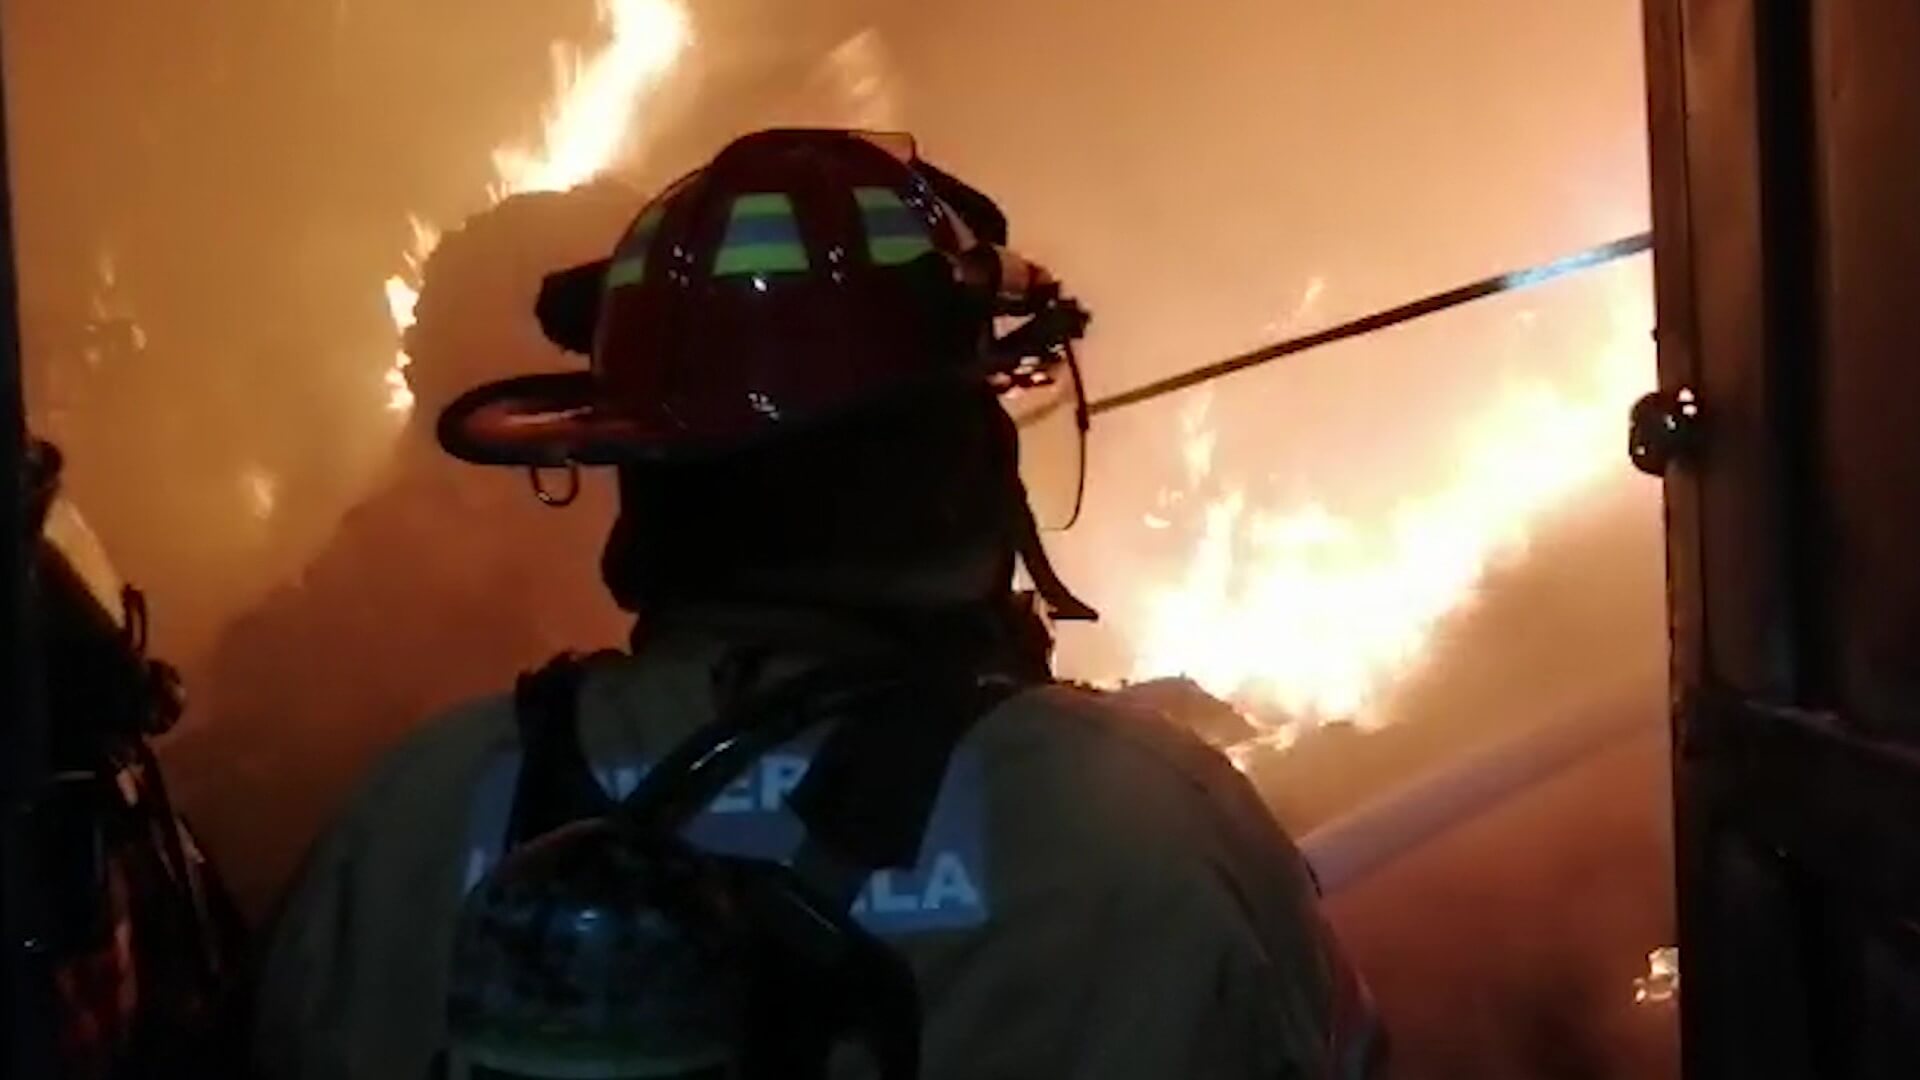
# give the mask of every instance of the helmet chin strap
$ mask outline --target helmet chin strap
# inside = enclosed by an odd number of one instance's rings
[[[1098,621],[1098,611],[1075,595],[1060,577],[1052,565],[1039,536],[1039,530],[1022,484],[1016,477],[1009,486],[1009,497],[1014,501],[1013,516],[1016,550],[1040,597],[1047,605],[1049,617],[1055,621]]]
[[[1062,294],[1060,285],[1046,269],[997,244],[979,244],[951,260],[955,283],[997,315],[1022,317],[1025,321],[1008,333],[992,340],[988,351],[1015,363],[1002,377],[1015,380],[1027,372],[1024,363],[1069,349],[1072,341],[1084,335],[1090,316],[1078,303]],[[1017,467],[1006,483],[1015,549],[1053,621],[1097,621],[1099,612],[1072,592],[1052,565],[1039,536],[1039,530]]]

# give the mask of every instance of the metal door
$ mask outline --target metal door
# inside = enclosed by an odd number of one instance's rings
[[[1684,1059],[1689,1078],[1920,1076],[1920,63],[1920,6],[1905,0],[1646,0],[1662,397],[1635,418],[1643,465],[1665,474],[1669,543]]]

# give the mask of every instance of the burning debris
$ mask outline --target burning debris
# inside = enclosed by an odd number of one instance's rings
[[[1149,581],[1137,592],[1137,613],[1128,621],[1135,679],[1180,674],[1260,715],[1286,716],[1289,722],[1374,724],[1380,700],[1424,662],[1437,629],[1453,614],[1473,604],[1488,571],[1523,554],[1541,521],[1586,496],[1619,466],[1619,421],[1651,376],[1650,297],[1644,288],[1620,289],[1611,299],[1612,333],[1592,346],[1591,359],[1577,378],[1556,385],[1539,378],[1511,384],[1460,432],[1446,483],[1371,514],[1343,512],[1311,498],[1279,507],[1255,497],[1243,476],[1216,470],[1218,431],[1209,419],[1209,398],[1199,398],[1180,417],[1186,488],[1161,492],[1145,526],[1158,532],[1184,530],[1190,544],[1184,566],[1169,580]]]
[[[1235,748],[1261,738],[1262,725],[1239,709],[1211,695],[1189,678],[1174,677],[1113,686],[1109,688],[1131,701],[1164,714],[1181,726],[1192,731],[1210,745],[1231,752]]]
[[[599,0],[599,19],[609,38],[605,44],[590,55],[561,43],[554,44],[555,96],[543,119],[541,136],[535,145],[507,144],[493,153],[495,180],[488,188],[489,206],[522,194],[565,191],[589,182],[605,171],[636,141],[639,109],[671,71],[694,38],[690,16],[679,0]],[[416,400],[405,373],[411,361],[404,341],[414,325],[421,271],[442,237],[439,228],[411,216],[412,244],[405,255],[406,271],[385,281],[388,309],[402,345],[385,377],[389,410],[405,416]]]
[[[1462,428],[1448,485],[1369,515],[1310,499],[1279,505],[1215,461],[1218,436],[1204,396],[1182,414],[1180,443],[1186,483],[1160,494],[1145,526],[1187,545],[1183,563],[1170,577],[1138,586],[1126,624],[1132,681],[1180,675],[1258,716],[1262,734],[1239,742],[1238,758],[1291,745],[1309,725],[1374,722],[1381,699],[1424,661],[1439,624],[1472,602],[1489,568],[1524,551],[1537,520],[1573,500],[1615,464],[1618,418],[1648,377],[1645,290],[1613,298],[1617,333],[1597,343],[1583,385],[1514,384],[1479,417]],[[521,193],[566,190],[591,180],[619,161],[640,136],[639,113],[693,44],[694,24],[681,0],[599,0],[606,40],[594,51],[555,45],[556,89],[536,141],[495,149],[491,204]],[[815,70],[844,92],[863,121],[896,121],[884,41],[870,28],[843,40]],[[385,281],[389,312],[403,343],[386,375],[389,409],[404,416],[414,405],[404,341],[414,322],[420,269],[441,238],[434,226],[414,218],[406,271]],[[1318,313],[1328,280],[1315,274],[1283,323],[1293,330]]]
[[[1350,803],[1369,784],[1378,788],[1415,760],[1417,750],[1443,744],[1434,756],[1455,753],[1499,708],[1459,707],[1459,696],[1402,709],[1410,684],[1437,678],[1460,682],[1450,624],[1462,611],[1500,604],[1489,574],[1537,542],[1543,550],[1553,544],[1535,531],[1560,509],[1590,500],[1593,479],[1617,464],[1623,406],[1647,382],[1645,289],[1635,285],[1614,298],[1620,332],[1591,338],[1591,349],[1555,357],[1547,349],[1532,358],[1572,360],[1554,366],[1553,385],[1510,385],[1494,402],[1470,401],[1457,421],[1460,442],[1444,477],[1412,479],[1404,486],[1424,493],[1381,508],[1349,504],[1345,488],[1370,481],[1366,463],[1331,456],[1314,464],[1317,487],[1304,493],[1276,490],[1245,463],[1275,452],[1275,443],[1258,446],[1252,458],[1229,442],[1235,402],[1224,394],[1209,404],[1199,394],[1189,399],[1184,422],[1140,441],[1107,441],[1101,452],[1133,458],[1126,468],[1165,455],[1175,477],[1158,499],[1141,498],[1131,511],[1104,521],[1106,541],[1126,532],[1118,521],[1146,522],[1130,530],[1174,554],[1168,565],[1107,590],[1117,631],[1129,638],[1123,657],[1097,669],[1106,676],[1130,675],[1135,681],[1126,691],[1164,701],[1169,711],[1181,711],[1199,731],[1255,777],[1272,775],[1263,790],[1282,791],[1302,806],[1333,813]],[[364,437],[341,442],[376,446],[367,455],[384,454],[384,442],[364,436],[376,428],[383,436],[418,412],[425,419],[434,399],[426,384],[435,349],[437,307],[434,289],[424,303],[419,299],[428,256],[439,248],[448,267],[442,278],[458,279],[464,255],[455,211],[507,202],[516,193],[564,191],[631,160],[644,140],[650,161],[667,161],[670,147],[657,138],[696,62],[689,0],[601,0],[599,44],[556,48],[557,85],[537,128],[530,125],[522,142],[502,142],[491,155],[493,177],[468,176],[456,190],[472,193],[472,207],[434,205],[428,216],[448,226],[445,246],[439,228],[404,211],[430,206],[420,188],[405,188],[375,209],[353,206],[377,226],[367,255],[345,271],[328,270],[345,290],[371,304],[374,295],[368,286],[396,267],[401,271],[385,281],[386,309],[367,308],[367,334],[326,338],[327,346],[357,358],[352,367],[356,434]],[[1019,196],[1024,230],[1036,219],[1065,259],[1122,269],[1128,275],[1151,280],[1163,293],[1130,294],[1117,270],[1100,293],[1109,328],[1122,330],[1107,339],[1152,340],[1157,314],[1129,324],[1113,321],[1128,310],[1176,312],[1166,322],[1177,323],[1183,336],[1209,334],[1207,323],[1236,335],[1242,327],[1270,337],[1306,330],[1330,315],[1328,281],[1335,282],[1334,299],[1364,302],[1368,289],[1403,290],[1410,280],[1389,269],[1371,277],[1371,270],[1340,264],[1340,250],[1290,216],[1273,196],[1279,173],[1263,173],[1254,155],[1207,157],[1207,147],[1236,141],[1233,130],[1220,138],[1157,137],[1151,150],[1179,176],[1176,184],[1131,186],[1111,178],[1118,192],[1109,196],[1071,168],[1022,169],[1017,156],[999,170],[1023,184]],[[526,635],[525,653],[579,643],[573,624],[585,616],[560,601],[581,582],[561,582],[559,590],[524,569],[538,561],[536,542],[521,535],[485,538],[514,559],[482,560],[461,549],[448,555],[442,537],[399,528],[400,510],[446,531],[452,512],[433,498],[469,498],[467,490],[441,492],[423,477],[419,488],[396,491],[378,513],[361,513],[348,531],[365,538],[354,545],[355,556],[327,563],[340,572],[315,574],[316,582],[331,583],[329,594],[350,598],[327,609],[331,638],[369,639],[366,649],[336,665],[352,678],[317,678],[303,672],[279,679],[284,696],[319,699],[309,711],[323,724],[354,716],[365,731],[328,731],[317,747],[291,742],[300,773],[328,753],[344,762],[360,745],[400,729],[480,669],[524,662],[515,649],[468,647],[466,635],[488,636],[499,623]],[[907,123],[903,101],[915,105],[912,122],[938,132],[961,155],[995,169],[993,144],[1005,140],[1020,156],[1056,148],[1059,130],[1093,131],[1103,157],[1128,162],[1146,160],[1138,146],[1111,132],[1154,126],[1133,120],[1101,128],[1098,115],[1074,117],[1072,93],[1059,93],[1061,86],[1017,80],[1025,99],[1046,98],[1044,140],[1019,128],[1020,100],[1013,99],[1007,80],[968,79],[964,95],[949,114],[940,102],[954,96],[922,67],[919,15],[883,35],[876,29],[822,31],[821,41],[840,41],[839,47],[807,50],[811,53],[795,70],[813,73],[810,81],[791,75],[765,80],[786,96],[790,84],[803,83],[807,94],[844,100],[850,123],[890,127]],[[1286,261],[1256,245],[1263,267],[1271,263],[1271,278],[1242,273],[1263,300],[1251,316],[1229,304],[1211,308],[1178,289],[1183,274],[1204,262],[1182,263],[1189,247],[1212,260],[1234,264],[1233,252],[1173,243],[1180,235],[1152,231],[1156,212],[1123,217],[1111,212],[1158,206],[1148,196],[1172,197],[1219,181],[1218,197],[1195,201],[1203,227],[1236,217],[1246,218],[1248,236],[1288,236],[1291,229],[1311,262]],[[257,443],[203,468],[218,483],[206,485],[259,521],[258,534],[302,528],[318,536],[317,525],[301,524],[302,515],[318,520],[321,508],[310,477],[292,451],[274,452],[290,416],[312,420],[278,399],[245,399],[259,407],[227,411],[264,416],[258,431],[231,441]],[[496,605],[534,611],[533,616],[505,619],[448,605],[454,634],[422,617],[403,634],[391,633],[429,603],[392,603],[409,579],[445,572],[446,581],[435,584],[449,595],[462,597],[474,579],[498,583],[506,599]],[[85,376],[90,367],[113,368],[113,353],[144,351],[146,334],[132,310],[96,311],[80,356],[94,362],[70,365]],[[758,104],[736,105],[736,88],[757,89],[754,76],[728,72],[735,81],[707,98],[726,98],[726,105],[702,104],[727,116],[717,123],[704,113],[686,132],[668,131],[664,139],[712,140],[737,119],[762,120]],[[1662,931],[1635,925],[1604,944],[1612,963],[1595,993],[1631,1012],[1620,991],[1632,975],[1618,961],[1632,961],[1638,941],[1659,940]],[[1382,208],[1361,195],[1399,204],[1403,194],[1365,191],[1364,184],[1350,202],[1327,197],[1305,181],[1293,200],[1317,214],[1357,222]],[[1497,656],[1503,683],[1560,676],[1511,644],[1538,623],[1517,623],[1520,633],[1487,645],[1485,635],[1475,641],[1482,655]],[[194,335],[195,324],[169,318],[164,299],[130,293],[117,299],[137,299],[157,343],[151,371],[170,361],[167,350]],[[1637,1002],[1670,1002],[1678,991],[1677,955],[1659,949],[1649,958],[1647,976],[1635,980]],[[1133,259],[1105,257],[1098,241],[1111,233],[1111,222],[1076,223],[1077,205],[1128,223],[1128,250],[1159,250],[1165,262],[1138,266]],[[275,342],[257,346],[276,365],[256,364],[259,370],[277,372],[261,384],[295,381],[277,373],[324,366],[333,356],[294,350]],[[1414,378],[1380,395],[1375,411],[1383,428],[1406,420],[1409,400],[1435,389]],[[278,700],[263,693],[247,712],[272,721],[263,739],[298,725],[285,716]],[[457,156],[485,172],[487,144],[506,129],[497,118],[478,128],[483,134]],[[1086,100],[1107,106],[1099,71],[1075,65],[1067,89],[1086,89]],[[1368,127],[1359,94],[1351,94],[1340,124],[1318,124],[1312,130],[1362,130]],[[1388,735],[1364,734],[1360,728],[1415,713],[1436,723],[1401,725]],[[234,824],[261,817],[257,800],[234,798],[224,818]],[[258,789],[286,799],[287,779],[273,767],[260,769]],[[1335,138],[1326,145],[1324,167],[1297,170],[1302,174],[1332,174],[1341,166],[1343,147]],[[1406,166],[1407,161],[1361,146],[1372,156],[1364,164],[1381,175]],[[1038,30],[1022,35],[1040,60],[1059,47]],[[993,138],[968,140],[973,114],[993,116]],[[590,533],[592,504],[554,520]],[[1423,249],[1446,250],[1450,242],[1444,229],[1414,236]],[[1368,254],[1387,245],[1354,230],[1351,248]],[[703,17],[702,26],[731,55],[738,44]],[[261,837],[262,847],[285,846],[298,827]],[[329,293],[320,327],[331,328],[341,298]],[[1191,98],[1157,118],[1200,116]],[[110,260],[99,273],[102,295],[110,295],[116,270]],[[400,342],[389,367],[385,330],[389,316]],[[1133,57],[1112,67],[1126,69],[1127,82],[1144,82]],[[309,653],[338,650],[338,642],[317,634]],[[190,380],[219,389],[224,375],[210,366],[204,378]],[[1259,86],[1282,66],[1260,56]],[[464,122],[457,110],[435,115],[450,131]],[[1257,210],[1238,200],[1243,189],[1262,192]],[[316,232],[333,231],[337,220],[315,212]],[[239,248],[238,236],[211,232],[221,248]],[[141,265],[129,247],[126,276],[137,280]],[[1071,176],[1077,186],[1035,178],[1041,172]],[[978,32],[968,27],[941,27],[942,38]],[[545,87],[530,84],[520,104],[535,102]],[[383,515],[396,523],[392,529],[373,529],[366,523]],[[197,685],[212,691],[234,680],[206,678]],[[407,550],[437,553],[408,567]],[[1426,189],[1460,191],[1460,177]],[[1042,65],[1008,63],[1044,79]],[[1113,375],[1113,349],[1095,380]],[[1081,35],[1101,28],[1073,27],[1075,46],[1085,44]],[[992,42],[1018,57],[1022,42]],[[1395,753],[1389,743],[1404,737],[1414,748]],[[399,672],[400,656],[426,670]],[[371,642],[402,641],[408,648],[374,648]],[[494,244],[477,233],[465,237],[470,246]],[[458,343],[488,340],[480,327]],[[1161,44],[1154,51],[1178,56],[1177,43]],[[338,184],[338,176],[314,167],[326,184]],[[1379,100],[1407,95],[1388,85]],[[537,607],[519,594],[537,592],[544,599]],[[286,126],[306,131],[313,119],[301,113],[301,123]],[[340,472],[328,446],[328,475]],[[1304,288],[1274,288],[1277,280],[1303,284]],[[196,528],[196,536],[218,534],[218,527]],[[573,538],[581,551],[598,538]],[[1273,124],[1284,133],[1288,117],[1276,116]],[[247,304],[281,313],[285,305]],[[412,117],[403,127],[420,128],[426,121]],[[410,377],[410,350],[421,359]],[[533,42],[551,35],[551,30],[531,32]],[[1517,692],[1499,700],[1499,706],[1526,695]],[[1165,353],[1158,340],[1142,351]],[[261,649],[295,656],[296,648]],[[1527,698],[1525,708],[1552,711]],[[1566,834],[1556,837],[1556,848],[1569,846]],[[542,534],[552,531],[552,522],[538,521]],[[1186,671],[1192,680],[1161,678]],[[1557,972],[1558,956],[1541,965]],[[818,23],[817,12],[807,11],[806,22]],[[502,515],[509,528],[527,527]],[[1351,184],[1349,170],[1334,183]],[[1214,289],[1213,279],[1189,274]],[[448,309],[460,303],[457,285]],[[493,249],[513,253],[511,241]],[[1271,404],[1285,424],[1283,405]],[[1206,690],[1231,700],[1224,706]],[[417,174],[394,184],[418,183]],[[1046,13],[1022,13],[1040,22]],[[519,213],[537,214],[537,207],[522,207]],[[188,171],[197,183],[204,169]],[[457,506],[458,513],[474,513],[471,506]],[[190,594],[192,582],[174,587]],[[526,501],[518,488],[506,493]],[[1098,493],[1111,506],[1111,491]]]
[[[415,396],[408,382],[406,371],[412,361],[405,344],[407,334],[415,325],[421,275],[426,261],[440,241],[440,231],[416,217],[409,216],[412,241],[405,257],[407,268],[406,274],[392,276],[384,283],[389,312],[401,342],[393,365],[386,374],[385,381],[389,391],[388,409],[403,416],[409,413],[415,401]]]

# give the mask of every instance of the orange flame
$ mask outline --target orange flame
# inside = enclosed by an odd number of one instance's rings
[[[592,179],[610,165],[633,137],[632,125],[638,105],[660,84],[692,41],[692,26],[685,8],[675,0],[599,0],[599,15],[610,36],[607,44],[590,58],[562,45],[555,45],[556,93],[554,106],[548,111],[537,147],[505,146],[494,151],[493,161],[498,180],[489,192],[496,201],[524,192],[565,190]]]
[[[1622,458],[1622,418],[1652,377],[1649,297],[1642,291],[1616,297],[1610,308],[1613,326],[1580,379],[1558,386],[1539,379],[1513,383],[1464,429],[1448,482],[1370,521],[1340,515],[1313,501],[1286,507],[1255,506],[1242,489],[1230,487],[1204,508],[1187,565],[1177,579],[1148,585],[1140,599],[1140,634],[1133,642],[1135,679],[1186,674],[1211,692],[1288,723],[1354,722],[1365,726],[1382,694],[1420,665],[1443,618],[1471,603],[1489,568],[1524,551],[1535,524],[1609,474]],[[1203,400],[1186,414],[1183,447],[1191,486],[1212,474],[1215,439]],[[1151,518],[1148,527],[1167,528],[1165,518]]]
[[[589,181],[610,167],[635,138],[634,123],[641,106],[671,71],[693,39],[692,22],[681,0],[599,0],[599,16],[609,40],[590,55],[565,44],[555,43],[556,88],[553,102],[544,116],[540,137],[533,146],[505,145],[493,151],[494,180],[487,195],[495,203],[520,193],[565,190]],[[388,278],[384,285],[390,316],[403,345],[384,377],[388,410],[405,417],[415,402],[404,371],[411,361],[404,348],[405,333],[413,326],[420,271],[441,236],[432,225],[412,217],[413,243],[406,257],[407,271]]]
[[[416,217],[409,216],[409,223],[413,240],[406,255],[407,274],[388,277],[384,286],[390,317],[402,344],[384,378],[388,392],[387,409],[403,416],[411,410],[415,398],[404,373],[412,361],[404,346],[405,336],[415,323],[415,310],[419,297],[417,283],[426,259],[439,242],[440,234],[434,227]]]

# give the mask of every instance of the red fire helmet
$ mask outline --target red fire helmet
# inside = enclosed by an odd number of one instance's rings
[[[452,403],[439,419],[440,442],[454,456],[479,464],[553,466],[658,461],[732,451],[938,381],[986,383],[1003,392],[1018,420],[1063,417],[1073,428],[1075,474],[1085,417],[1069,344],[1085,331],[1087,316],[1044,270],[1004,248],[1005,220],[988,199],[920,160],[909,137],[829,130],[773,130],[743,137],[650,203],[633,222],[609,259],[552,275],[538,305],[544,327],[560,345],[592,355],[590,371],[526,376],[480,386]],[[1026,320],[997,338],[995,320]]]

